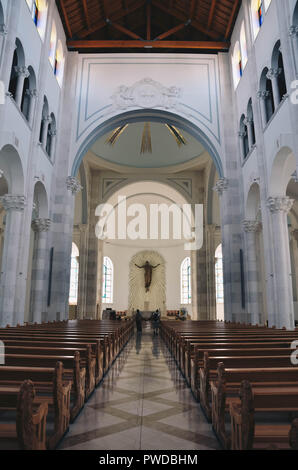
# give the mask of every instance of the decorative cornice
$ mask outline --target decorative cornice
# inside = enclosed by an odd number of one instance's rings
[[[50,219],[42,218],[38,218],[33,220],[31,225],[34,232],[40,233],[41,232],[45,232],[49,231],[51,225],[51,221]]]
[[[260,231],[262,227],[262,225],[260,221],[256,220],[247,220],[249,219],[245,220],[242,223],[243,228],[246,233],[256,233]]]
[[[287,196],[283,197],[271,197],[267,199],[267,206],[271,212],[271,213],[284,212],[287,214],[291,209],[293,205],[295,199],[291,199]]]
[[[220,178],[214,187],[213,190],[217,192],[221,197],[223,193],[223,192],[227,190],[229,185],[229,180],[226,178]]]
[[[0,196],[0,201],[6,211],[13,210],[19,211],[23,211],[25,209],[26,205],[26,197],[24,196],[20,196],[7,194],[1,197]]]
[[[73,193],[71,194],[75,194],[81,191],[83,188],[81,185],[79,180],[75,177],[73,177],[69,176],[66,181],[66,185],[68,190],[69,190]]]

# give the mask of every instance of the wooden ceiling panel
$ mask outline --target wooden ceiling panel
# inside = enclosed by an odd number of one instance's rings
[[[242,0],[56,0],[67,38],[69,49],[99,52],[106,50],[115,50],[140,51],[143,47],[148,51],[168,50],[172,52],[185,50],[198,51],[207,50],[217,51],[228,50],[230,43],[230,37]]]

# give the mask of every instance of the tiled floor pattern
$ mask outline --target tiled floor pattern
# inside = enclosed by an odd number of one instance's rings
[[[96,390],[60,445],[59,449],[80,450],[184,450],[218,449],[219,445],[213,434],[211,427],[206,420],[165,346],[159,338],[153,336],[151,331],[148,327],[143,332],[142,336],[137,336],[132,340],[119,357],[102,383]]]

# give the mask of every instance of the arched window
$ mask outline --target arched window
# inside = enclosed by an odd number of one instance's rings
[[[250,149],[249,146],[248,133],[248,129],[246,123],[247,121],[244,115],[241,116],[240,124],[240,128],[239,133],[241,149],[242,154],[242,158],[245,159],[246,158],[248,154]]]
[[[190,257],[186,257],[183,261],[181,265],[181,304],[183,305],[187,305],[191,304],[192,299],[191,288],[191,262]]]
[[[19,39],[17,37],[16,41],[16,45],[13,57],[9,86],[9,92],[15,101],[17,92],[19,77],[19,75],[21,71],[21,67],[25,67],[25,57],[23,47]]]
[[[268,68],[265,68],[262,73],[260,83],[260,90],[259,95],[262,102],[261,104],[262,108],[262,115],[264,123],[264,127],[268,123],[275,111],[275,107],[274,103],[272,83],[271,79],[267,77],[269,77],[269,72]]]
[[[49,60],[53,68],[54,68],[55,64],[56,49],[57,41],[57,32],[55,22],[53,22],[52,27],[50,42]]]
[[[275,107],[279,105],[283,98],[287,93],[287,89],[285,76],[283,58],[281,50],[281,44],[279,40],[275,46],[273,50],[272,56],[272,60],[271,79],[273,83],[273,88]]]
[[[240,45],[242,61],[242,67],[244,71],[244,69],[247,63],[248,59],[247,49],[247,45],[245,29],[244,21],[243,21],[240,32]]]
[[[78,297],[78,291],[79,269],[79,251],[75,243],[72,243],[71,265],[70,280],[69,305],[77,305]]]
[[[44,39],[46,27],[47,17],[47,13],[48,9],[47,2],[46,0],[26,0],[26,1],[31,12],[32,18],[42,40]]]
[[[59,39],[57,46],[55,58],[54,69],[54,73],[61,88],[63,82],[64,66],[64,57],[62,44],[60,40]]]
[[[48,128],[47,136],[46,151],[48,155],[52,158],[54,154],[55,145],[56,133],[56,120],[55,115],[51,112],[50,118],[50,122]]]
[[[264,17],[267,10],[271,2],[271,0],[252,0],[251,3],[251,8],[252,24],[254,35],[255,39],[264,21]]]
[[[234,87],[236,88],[242,76],[243,72],[243,67],[241,54],[240,45],[239,41],[237,41],[234,47],[234,50],[232,58],[233,75],[234,83]]]
[[[216,250],[215,255],[215,274],[216,296],[217,318],[219,320],[223,320],[224,318],[224,291],[223,268],[223,264],[222,245],[220,244]]]
[[[103,275],[102,296],[102,302],[106,304],[112,304],[113,302],[113,265],[112,260],[108,257],[104,257],[103,264]]]

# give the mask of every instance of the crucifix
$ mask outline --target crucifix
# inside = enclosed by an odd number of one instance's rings
[[[145,281],[145,286],[146,292],[149,292],[152,280],[152,275],[153,269],[156,269],[160,264],[153,266],[148,262],[150,261],[146,261],[146,263],[142,266],[140,266],[136,264],[134,265],[140,269],[144,269]]]

